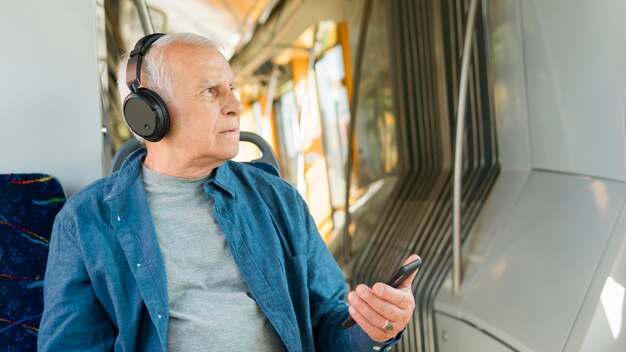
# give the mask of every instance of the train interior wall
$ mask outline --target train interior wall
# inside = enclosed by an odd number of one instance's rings
[[[464,246],[464,275],[460,294],[452,295],[450,276],[439,293],[435,303],[439,350],[524,351],[622,351],[626,341],[622,323],[626,310],[624,305],[626,234],[625,230],[626,168],[625,108],[626,94],[626,47],[622,39],[626,34],[626,26],[620,16],[626,9],[626,4],[609,0],[593,1],[540,1],[494,0],[487,2],[494,73],[494,94],[501,173]]]
[[[1,2],[0,7],[2,18],[0,25],[0,41],[3,47],[2,63],[0,69],[0,120],[2,124],[0,132],[0,173],[49,173],[59,179],[69,196],[102,175],[102,110],[100,98],[100,77],[96,36],[96,6],[94,1],[62,0],[52,2],[41,0],[30,0],[22,2]]]

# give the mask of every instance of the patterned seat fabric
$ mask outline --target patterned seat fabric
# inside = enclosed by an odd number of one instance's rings
[[[59,182],[51,176],[43,174],[2,174],[0,178],[0,350],[9,352],[18,351],[36,351],[38,329],[43,308],[43,282],[48,253],[50,234],[55,217],[65,202],[65,194]]]

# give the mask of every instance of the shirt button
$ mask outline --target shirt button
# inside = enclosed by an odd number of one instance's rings
[[[142,265],[139,263],[138,262],[137,267],[140,267]]]
[[[373,350],[377,351],[381,350],[381,347],[379,346],[375,346],[374,345]]]
[[[121,218],[119,214],[117,217],[118,222],[122,221],[121,220]]]
[[[158,318],[161,319],[162,317],[162,315],[160,314],[158,314]]]

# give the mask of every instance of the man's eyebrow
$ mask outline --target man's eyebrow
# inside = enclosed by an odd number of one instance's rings
[[[209,87],[221,85],[234,85],[238,82],[237,81],[235,77],[231,77],[233,78],[225,80],[221,79],[203,79],[199,80],[198,86],[203,87]]]

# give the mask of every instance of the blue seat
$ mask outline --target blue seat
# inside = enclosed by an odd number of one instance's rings
[[[0,174],[0,351],[36,351],[38,329],[43,308],[43,283],[52,226],[56,215],[65,203],[65,194],[59,182],[51,176],[44,174]]]

